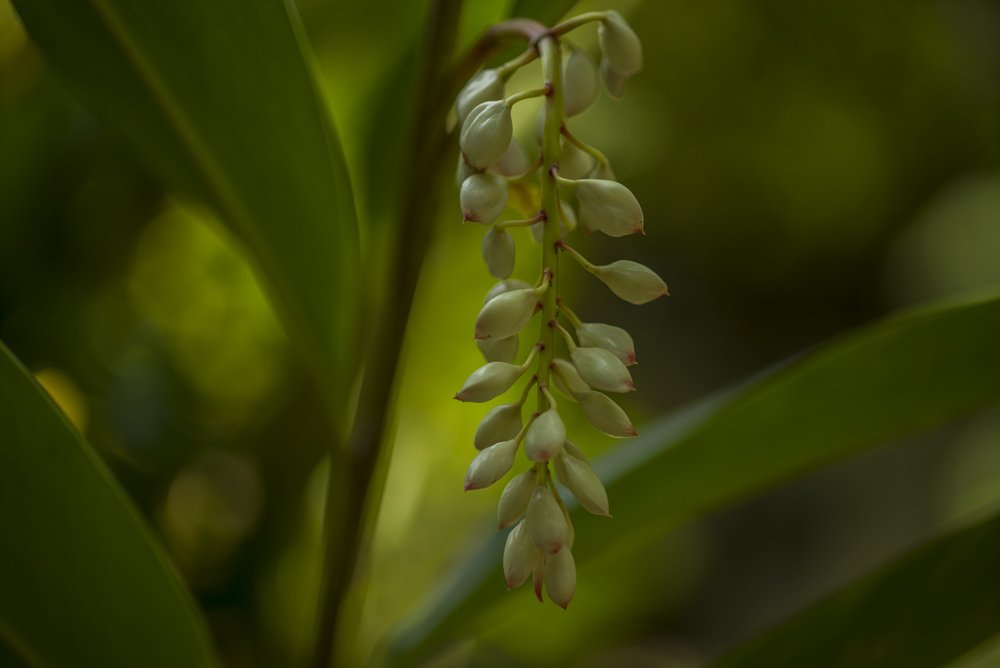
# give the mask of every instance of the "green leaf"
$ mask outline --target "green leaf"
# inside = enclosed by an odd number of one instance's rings
[[[310,56],[291,5],[277,1],[186,0],[152,3],[127,0],[15,0],[25,27],[48,61],[90,109],[124,135],[171,184],[212,204],[250,253],[292,337],[296,340],[331,400],[331,408],[340,411],[353,378],[357,355],[352,346],[356,326],[358,250],[357,227],[351,190],[341,149],[310,67]]]
[[[903,666],[910,668],[936,668],[967,652],[1000,631],[1000,521],[1000,513],[966,528],[941,536],[816,603],[794,617],[733,651],[717,663],[718,668],[735,668],[768,665],[789,666],[872,668]]]
[[[608,551],[636,536],[660,535],[692,519],[866,449],[958,419],[1000,402],[1000,297],[992,296],[901,313],[856,331],[737,388],[718,394],[651,426],[640,438],[623,444],[594,464],[609,492],[614,521],[590,516],[576,507],[572,512],[577,537],[591,547],[576,554],[580,581],[597,576],[595,563]],[[505,536],[500,533],[467,557],[455,576],[419,616],[395,637],[389,652],[401,663],[430,654],[474,628],[477,620],[506,595],[498,569]]]
[[[163,552],[126,495],[92,449],[84,441],[25,368],[0,343],[0,493],[0,527],[4,546],[0,553],[0,645],[6,645],[0,657],[18,656],[28,666],[209,666],[215,663],[204,623]]]

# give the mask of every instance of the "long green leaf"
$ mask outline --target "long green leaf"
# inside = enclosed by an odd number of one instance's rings
[[[808,666],[816,668],[881,668],[885,666],[904,666],[908,668],[936,668],[949,662],[1000,632],[1000,523],[1000,514],[940,537],[837,592],[730,653],[717,664],[718,668],[734,668],[764,666]]]
[[[625,443],[595,464],[608,489],[615,520],[593,517],[575,508],[572,513],[578,539],[589,547],[576,553],[580,580],[586,580],[604,551],[627,540],[630,535],[660,534],[696,517],[866,449],[970,415],[1000,401],[1000,297],[992,296],[902,313],[857,331],[740,387],[708,399],[652,426],[637,440]],[[389,653],[401,664],[426,655],[469,632],[479,618],[506,595],[497,569],[505,537],[499,534],[464,561],[464,565],[420,615],[394,638]]]
[[[205,624],[156,541],[129,500],[97,456],[18,361],[0,344],[0,532],[0,644],[28,666],[209,666],[215,664]]]
[[[351,190],[341,149],[311,72],[309,56],[295,14],[281,0],[175,0],[151,3],[134,0],[15,0],[15,5],[27,30],[48,61],[90,109],[126,136],[171,184],[212,204],[249,250],[287,325],[332,400],[331,407],[339,412],[351,382],[356,355],[350,346],[356,324],[358,250],[357,229]]]

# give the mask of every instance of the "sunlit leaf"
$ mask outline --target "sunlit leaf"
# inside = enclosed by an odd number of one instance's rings
[[[29,33],[49,63],[91,110],[121,133],[175,187],[210,202],[247,247],[290,332],[331,399],[331,407],[339,411],[350,385],[357,354],[350,346],[355,323],[358,260],[357,233],[352,195],[340,147],[313,77],[296,16],[283,2],[260,2],[180,0],[154,4],[124,0],[18,0],[14,3]]]
[[[587,545],[612,548],[634,535],[658,535],[692,519],[863,450],[967,416],[1000,401],[1000,297],[993,296],[901,313],[862,329],[734,389],[712,397],[644,429],[641,438],[623,444],[594,464],[608,488],[614,520],[593,517],[577,508],[572,513],[578,536],[586,537]],[[391,653],[404,665],[472,632],[478,619],[505,596],[505,588],[497,570],[505,537],[501,533],[463,560],[463,566],[413,622],[394,638]],[[599,550],[575,551],[580,581],[600,576],[594,563],[604,555]]]
[[[155,538],[105,466],[31,376],[0,343],[0,531],[4,545],[0,552],[0,629],[0,663],[6,664],[7,655],[16,656],[29,666],[207,666],[215,664],[206,627]]]
[[[942,536],[824,599],[780,625],[747,642],[717,663],[718,668],[736,668],[767,665],[788,666],[871,668],[902,666],[909,668],[933,668],[944,665],[993,636],[1000,627],[1000,514]]]

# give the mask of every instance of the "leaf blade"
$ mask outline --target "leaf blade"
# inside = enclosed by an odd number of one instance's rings
[[[34,665],[175,666],[210,666],[216,664],[205,624],[158,543],[110,472],[6,347],[0,344],[0,462],[0,530],[11,542],[0,553],[0,642],[7,645],[11,653]]]

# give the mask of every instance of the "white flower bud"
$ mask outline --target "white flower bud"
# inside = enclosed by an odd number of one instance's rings
[[[533,573],[536,567],[543,559],[542,553],[531,541],[525,522],[520,522],[507,536],[503,557],[503,566],[505,579],[509,589],[516,588],[525,582]]]
[[[544,602],[543,593],[543,588],[545,568],[545,564],[548,555],[543,553],[542,557],[536,564],[532,574],[534,593],[539,602]]]
[[[527,172],[531,167],[531,161],[522,145],[515,137],[511,141],[501,159],[491,167],[491,171],[507,177],[514,177],[521,176]]]
[[[602,58],[600,69],[602,79],[609,94],[614,98],[619,99],[623,96],[628,77],[611,66],[607,58]]]
[[[596,99],[598,94],[598,85],[596,69],[589,55],[583,49],[574,49],[566,62],[563,81],[564,111],[567,117],[573,116],[580,113],[590,107]]]
[[[462,184],[460,192],[460,202],[464,220],[476,222],[486,225],[490,225],[498,218],[505,208],[508,196],[508,187],[506,178],[497,174],[485,173],[477,173],[468,177]]]
[[[562,143],[558,166],[559,175],[565,178],[573,180],[581,178],[585,176],[593,169],[594,163],[594,159],[588,154],[569,141],[564,139]]]
[[[568,527],[563,513],[551,490],[546,485],[536,486],[533,492],[527,509],[525,522],[532,542],[538,549],[550,554],[554,554],[560,551],[566,543],[568,532]]]
[[[520,366],[502,362],[489,362],[472,373],[466,381],[461,390],[453,397],[459,401],[483,403],[490,400],[504,393],[516,382],[523,372]]]
[[[643,231],[643,213],[640,205],[635,197],[626,187],[615,181],[595,179],[582,179],[575,182],[574,191],[579,204],[579,216],[584,228],[595,228],[609,236],[619,237]]]
[[[492,339],[505,338],[513,335],[520,331],[530,320],[535,312],[538,305],[538,294],[534,288],[527,288],[503,293],[495,297],[485,304],[477,317],[474,334],[476,339]]]
[[[597,515],[610,516],[606,490],[590,464],[583,460],[561,453],[554,461],[554,468],[559,479],[573,494],[577,499],[582,507],[591,513]]]
[[[634,391],[634,383],[625,365],[612,353],[601,348],[578,347],[571,352],[572,361],[582,379],[593,388],[606,391],[620,393]]]
[[[466,491],[484,488],[490,486],[505,475],[513,465],[518,446],[517,440],[513,439],[507,441],[499,442],[486,448],[477,454],[470,465],[466,475],[464,488]]]
[[[463,123],[471,110],[483,102],[498,100],[504,97],[504,83],[495,69],[484,69],[474,75],[456,97],[455,110],[458,122]]]
[[[509,277],[513,271],[515,262],[515,243],[510,234],[504,229],[499,229],[494,225],[489,228],[484,236],[481,249],[483,258],[490,273],[494,276],[501,279]]]
[[[539,415],[529,426],[525,435],[525,454],[531,461],[545,462],[556,456],[561,450],[566,437],[566,432],[564,424],[555,408],[550,408]]]
[[[484,170],[499,160],[508,148],[513,134],[513,126],[511,118],[510,107],[502,100],[481,103],[472,110],[465,119],[461,130],[460,141],[461,150],[468,164],[480,170]]]
[[[528,470],[510,480],[502,492],[498,507],[498,527],[502,529],[512,524],[525,513],[536,483],[536,474],[534,470]]]
[[[598,29],[599,42],[605,59],[609,67],[627,78],[639,72],[642,67],[642,48],[639,38],[622,16],[616,10],[607,12]]]
[[[459,155],[455,178],[456,187],[461,188],[466,179],[475,174],[479,173],[478,171],[466,163],[463,157]]]
[[[596,267],[591,271],[619,297],[635,305],[641,305],[668,294],[667,285],[656,273],[643,265],[629,260],[620,260],[607,265]]]
[[[585,383],[572,363],[559,357],[552,360],[555,367],[553,375],[557,388],[562,392],[575,400],[575,393],[589,391],[590,387]]]
[[[488,291],[484,299],[484,304],[488,302],[495,297],[501,294],[515,290],[524,289],[531,287],[527,282],[517,279],[507,279],[498,282]]]
[[[546,558],[544,573],[545,587],[551,599],[563,609],[567,608],[575,593],[576,583],[576,570],[575,561],[568,547],[555,555]]]
[[[486,361],[490,362],[495,361],[513,363],[517,357],[518,347],[518,335],[499,339],[481,340],[476,341],[477,346]]]
[[[622,409],[612,400],[602,393],[596,391],[588,390],[575,393],[574,397],[580,404],[586,418],[596,429],[610,436],[622,438],[638,436],[631,421]]]
[[[601,323],[582,323],[576,330],[580,346],[602,348],[614,353],[627,367],[636,364],[636,359],[633,340],[627,331],[618,327]]]
[[[518,403],[500,405],[491,409],[484,417],[477,428],[474,438],[474,444],[477,450],[482,450],[496,443],[515,438],[522,428],[521,407]]]

